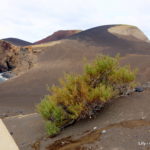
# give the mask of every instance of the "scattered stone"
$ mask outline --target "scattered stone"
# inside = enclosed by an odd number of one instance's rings
[[[106,130],[102,130],[101,133],[104,134],[106,133]]]
[[[66,144],[64,143],[66,142],[61,142],[62,145]]]
[[[144,90],[144,88],[142,87],[136,87],[135,90],[135,92],[143,92]]]
[[[13,132],[11,130],[10,134],[13,135]]]
[[[98,127],[93,127],[93,130],[96,130],[97,128]]]

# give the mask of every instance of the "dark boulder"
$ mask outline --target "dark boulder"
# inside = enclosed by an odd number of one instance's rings
[[[135,90],[135,92],[143,92],[144,90],[144,88],[142,87],[136,87]]]

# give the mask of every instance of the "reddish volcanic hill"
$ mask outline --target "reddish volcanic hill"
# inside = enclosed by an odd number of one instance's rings
[[[39,44],[49,42],[63,39],[73,35],[77,33],[81,32],[81,30],[60,30],[56,32],[55,32],[51,35],[41,40],[34,43],[35,44]]]

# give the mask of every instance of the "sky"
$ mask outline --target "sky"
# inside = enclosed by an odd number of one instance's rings
[[[109,24],[127,24],[134,25],[138,27],[150,38],[150,0],[0,0],[0,39],[10,37],[14,37],[33,42],[37,41],[43,38],[48,36],[54,32],[60,30],[79,29],[84,30],[98,26]]]

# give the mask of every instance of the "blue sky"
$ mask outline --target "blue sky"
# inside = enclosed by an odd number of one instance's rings
[[[111,24],[128,24],[138,26],[150,39],[150,0],[0,0],[0,19],[1,17],[0,26],[0,38],[13,37],[21,38],[22,39],[33,42],[41,39],[49,35],[58,30],[65,29],[80,29],[84,30],[90,28],[102,25]]]

